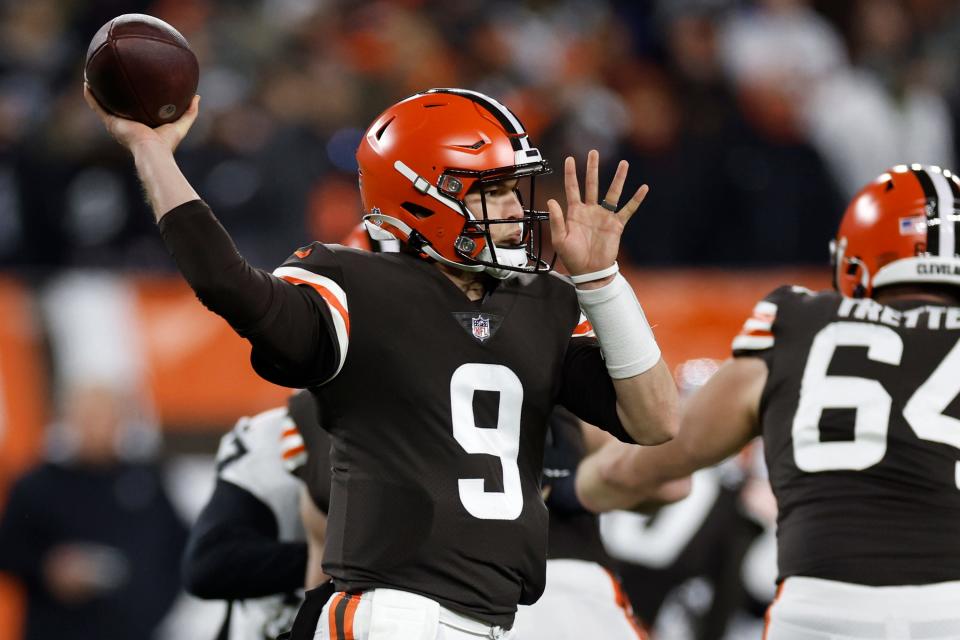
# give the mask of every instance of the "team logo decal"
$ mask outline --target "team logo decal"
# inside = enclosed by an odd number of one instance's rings
[[[501,317],[498,315],[474,311],[470,312],[457,312],[453,313],[454,316],[467,333],[479,342],[484,343],[488,340],[493,337],[500,325]]]

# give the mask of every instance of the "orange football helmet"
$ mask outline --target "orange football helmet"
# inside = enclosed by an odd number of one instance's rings
[[[844,295],[854,297],[871,297],[877,288],[900,283],[931,283],[960,285],[960,256],[958,252],[960,212],[960,178],[951,172],[934,166],[914,164],[895,166],[864,187],[851,201],[842,219],[836,239],[831,244],[835,288]]]
[[[522,124],[510,110],[485,94],[459,89],[430,89],[391,106],[374,121],[365,134],[356,153],[365,220],[392,234],[424,257],[467,271],[485,271],[501,279],[518,272],[539,273],[549,271],[553,265],[541,259],[542,223],[549,218],[545,212],[524,207],[522,219],[490,220],[486,214],[486,204],[481,188],[482,218],[472,214],[463,201],[468,191],[482,184],[516,178],[529,178],[529,204],[533,204],[535,177],[551,171],[538,150],[531,146]],[[490,225],[501,222],[522,223],[523,235],[522,247],[495,247],[490,235]]]

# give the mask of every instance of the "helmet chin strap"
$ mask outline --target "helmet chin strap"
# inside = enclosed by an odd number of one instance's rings
[[[496,248],[496,263],[503,264],[512,267],[521,268],[527,266],[529,260],[525,248]],[[502,280],[509,279],[518,272],[509,269],[505,269],[492,266],[484,266],[485,272],[495,278]],[[479,259],[489,262],[494,262],[489,246],[485,246],[478,255]]]
[[[854,288],[853,297],[857,298],[861,298],[865,296],[869,288],[870,282],[870,274],[867,265],[862,261],[855,257],[848,257],[844,259],[849,263],[856,265],[860,270],[860,283]]]
[[[406,241],[415,232],[412,228],[398,218],[381,213],[372,213],[364,216],[364,221],[367,225],[368,229],[372,227],[378,230],[378,235],[386,235],[402,242]],[[465,271],[478,272],[486,268],[482,265],[468,265],[450,260],[442,256],[427,243],[418,249],[431,258],[442,264]],[[380,226],[385,223],[393,227],[406,236],[406,238],[397,238],[390,232]]]

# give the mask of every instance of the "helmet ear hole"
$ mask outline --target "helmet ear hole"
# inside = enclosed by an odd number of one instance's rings
[[[418,218],[427,218],[434,215],[434,211],[426,207],[410,202],[403,202],[401,207]]]

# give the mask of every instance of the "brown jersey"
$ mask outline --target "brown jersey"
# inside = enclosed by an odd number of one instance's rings
[[[765,452],[771,483],[779,504],[778,535],[780,578],[798,575],[876,586],[923,584],[960,579],[960,407],[956,398],[960,390],[960,309],[904,301],[885,306],[870,299],[849,299],[832,292],[813,293],[798,287],[781,287],[761,301],[733,344],[735,357],[761,357],[769,371],[760,406]]]
[[[556,403],[624,440],[630,440],[616,414],[616,394],[591,329],[580,315],[573,285],[559,277],[522,275],[489,285],[482,300],[473,302],[433,265],[409,254],[378,254],[314,244],[299,250],[273,275],[253,268],[240,255],[205,203],[195,199],[176,208],[162,217],[159,229],[180,270],[202,302],[253,344],[253,366],[266,379],[286,386],[311,388],[318,398],[318,421],[331,433],[331,490],[324,568],[342,591],[389,587],[420,593],[490,624],[510,626],[517,604],[535,602],[544,587],[547,515],[540,493],[540,477],[547,417]]]
[[[547,418],[558,402],[626,437],[616,418],[615,397],[593,337],[571,337],[575,332],[586,333],[572,286],[555,276],[520,276],[497,284],[481,301],[470,302],[456,285],[430,264],[407,254],[372,254],[347,248],[315,244],[301,250],[273,273],[293,283],[310,287],[326,302],[336,337],[337,356],[321,380],[310,367],[301,375],[287,366],[279,377],[282,381],[312,384],[319,403],[319,422],[331,433],[331,490],[324,569],[344,591],[390,587],[422,593],[450,607],[496,624],[510,624],[517,603],[533,603],[543,590],[548,517],[539,490]]]

